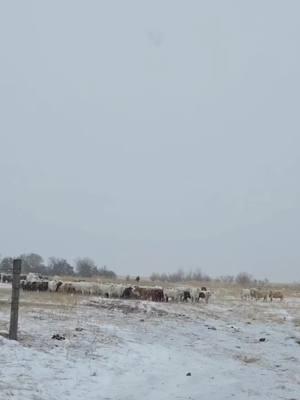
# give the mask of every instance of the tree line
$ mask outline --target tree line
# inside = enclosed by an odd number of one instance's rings
[[[263,286],[268,283],[268,279],[260,280],[255,279],[251,274],[246,272],[242,272],[237,274],[236,276],[232,275],[226,275],[215,278],[212,278],[208,275],[200,270],[186,272],[180,269],[174,273],[152,273],[150,277],[151,281],[170,282],[174,282],[172,283],[181,282],[197,281],[200,282],[208,282],[212,281],[233,284],[237,284],[245,287],[249,287],[252,285],[259,285]]]
[[[205,282],[211,281],[211,277],[206,274],[202,273],[200,270],[187,272],[181,269],[174,273],[152,273],[150,277],[151,281],[173,282],[199,281],[207,281]]]
[[[45,264],[43,257],[35,253],[28,254],[21,254],[18,258],[22,259],[22,273],[27,274],[31,272],[51,276],[67,276],[94,277],[102,277],[112,279],[117,277],[116,273],[105,266],[101,267],[97,266],[95,262],[89,257],[78,258],[72,266],[65,258],[50,257]],[[211,281],[232,284],[237,284],[246,287],[253,285],[266,285],[269,280],[256,280],[248,272],[242,272],[236,275],[227,275],[215,278],[211,278],[208,274],[204,273],[200,270],[186,272],[180,268],[177,272],[171,273],[152,273],[150,277],[151,281],[164,282],[186,282],[190,281],[209,282]],[[12,273],[13,261],[13,257],[0,258],[0,273]],[[136,281],[140,282],[140,277],[136,277]],[[125,280],[130,281],[129,274]]]
[[[96,276],[114,279],[117,277],[116,273],[105,266],[99,268],[92,259],[87,257],[78,258],[73,266],[64,258],[50,257],[47,263],[45,263],[43,257],[35,253],[31,253],[29,254],[21,254],[18,258],[22,259],[22,273],[27,274],[31,272],[34,273],[38,273],[43,275],[56,276],[72,276],[77,275],[83,277],[91,277]],[[14,257],[5,257],[0,260],[0,273],[12,273],[13,261]]]

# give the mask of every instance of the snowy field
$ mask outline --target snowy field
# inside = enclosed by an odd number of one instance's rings
[[[210,304],[180,304],[102,299],[98,298],[46,293],[23,293],[20,311],[20,339],[18,343],[0,337],[0,399],[29,400],[90,400],[181,399],[190,400],[209,399],[300,399],[300,300],[296,297],[287,298],[281,303],[246,302],[220,292],[213,296]],[[5,332],[8,328],[10,287],[3,284],[0,288],[0,331]],[[61,335],[65,340],[51,339],[56,334]]]

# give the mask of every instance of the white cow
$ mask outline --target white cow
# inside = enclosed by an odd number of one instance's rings
[[[122,295],[127,286],[120,284],[111,284],[109,292],[109,297],[112,298],[121,298]]]
[[[202,289],[195,287],[193,287],[189,289],[191,297],[191,301],[194,302],[199,302],[199,298],[201,290]]]
[[[244,300],[250,300],[251,296],[251,292],[250,289],[245,289],[245,288],[241,290],[241,299]]]
[[[180,301],[182,293],[182,290],[178,288],[166,288],[164,289],[164,293],[165,301],[167,301],[168,303],[169,300],[178,302],[179,301]]]
[[[205,290],[201,290],[199,294],[199,300],[204,300],[207,305],[211,296],[211,291],[207,289]]]
[[[37,282],[41,281],[40,275],[37,273],[28,273],[27,278],[26,276],[26,281],[29,282]]]
[[[57,292],[59,288],[63,283],[62,281],[58,280],[52,280],[48,282],[48,290],[51,292]]]
[[[254,289],[250,289],[250,296],[256,300],[263,299],[263,301],[267,301],[269,294],[267,290],[260,289],[256,289],[252,288]]]

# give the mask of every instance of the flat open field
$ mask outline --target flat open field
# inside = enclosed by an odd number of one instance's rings
[[[82,400],[189,399],[193,400],[204,399],[289,399],[300,399],[300,298],[292,294],[283,301],[270,303],[241,301],[238,296],[218,288],[213,295],[209,304],[192,304],[158,303],[130,300],[116,300],[51,293],[23,293],[21,297],[20,318],[20,343],[9,341],[0,335],[0,399],[29,400]],[[10,286],[0,285],[0,331],[5,332],[8,327]],[[65,340],[51,339],[56,334],[63,336]]]

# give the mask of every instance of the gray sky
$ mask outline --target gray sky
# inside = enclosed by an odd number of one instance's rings
[[[259,278],[268,277],[274,280],[299,280],[300,142],[299,132],[300,62],[300,1],[199,1],[152,0],[102,1],[38,1],[0,1],[0,177],[2,190],[0,200],[0,251],[3,256],[35,251],[46,257],[53,255],[66,257],[71,261],[80,256],[89,256],[122,274],[149,274],[154,271],[173,271],[181,267],[187,270],[199,268],[211,275],[233,274],[246,270]]]

